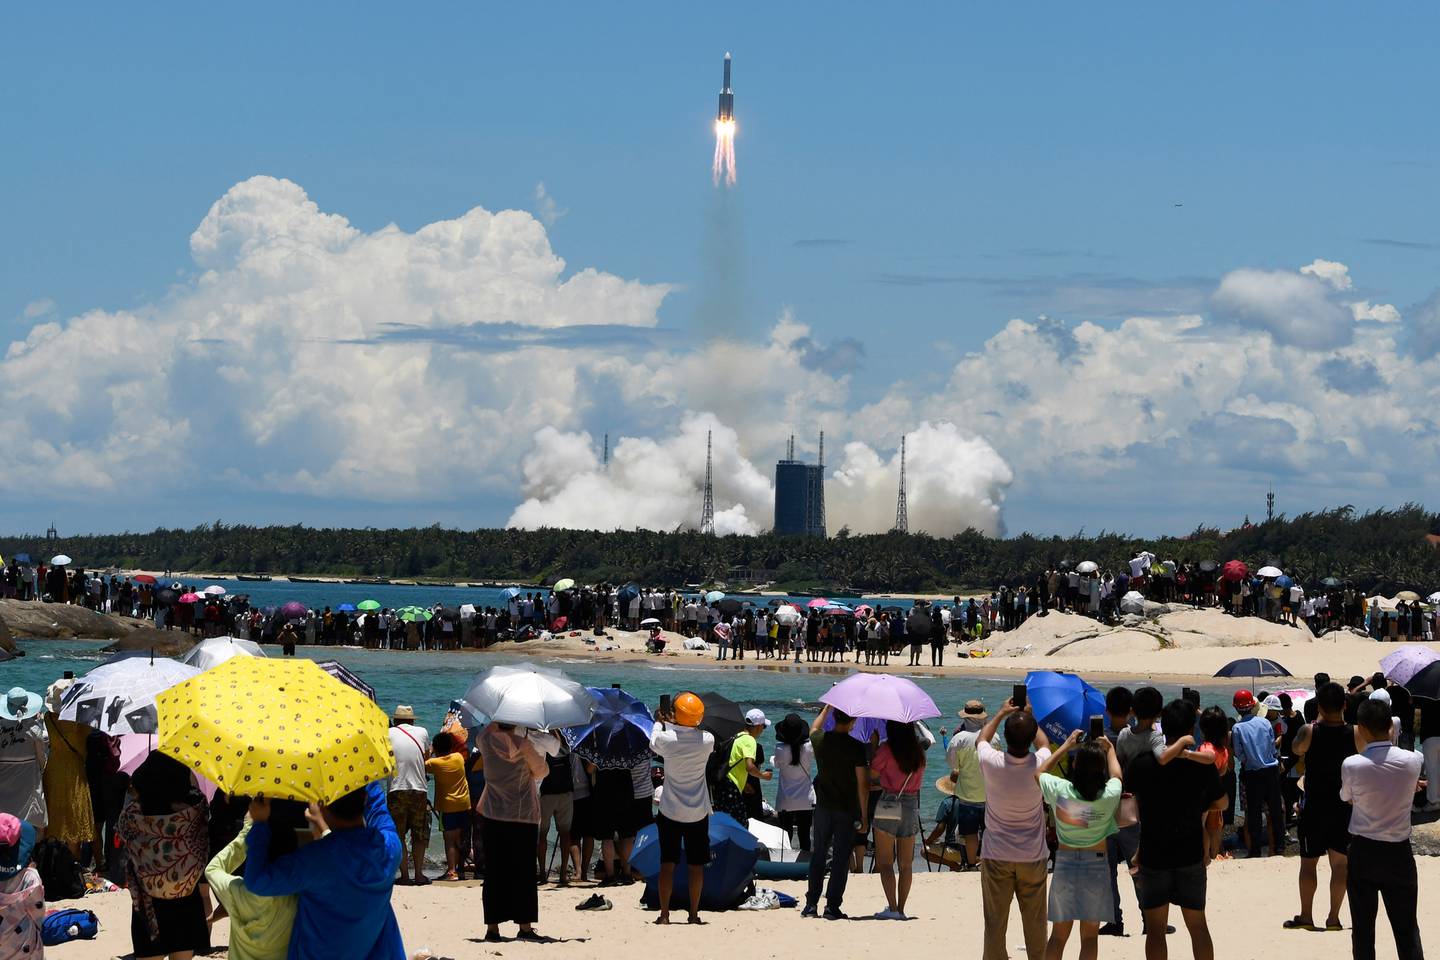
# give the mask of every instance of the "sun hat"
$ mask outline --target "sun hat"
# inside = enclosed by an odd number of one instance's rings
[[[1236,691],[1232,700],[1232,705],[1236,710],[1245,711],[1253,709],[1257,703],[1252,691],[1244,689]]]
[[[697,727],[704,718],[704,705],[700,698],[693,693],[687,691],[677,696],[673,704],[675,723],[680,726],[689,727]]]
[[[392,720],[397,721],[404,721],[415,722],[416,716],[412,705],[398,704],[392,716]]]
[[[1283,710],[1283,706],[1277,695],[1273,695],[1266,696],[1263,702],[1263,706],[1268,710],[1280,711]]]
[[[19,873],[29,863],[36,840],[36,832],[34,826],[17,818],[10,814],[0,814],[0,880],[9,879]]]
[[[29,719],[39,715],[43,704],[42,697],[38,694],[28,691],[21,687],[17,686],[9,690],[0,706],[0,717],[6,720],[15,721]]]
[[[951,797],[955,796],[955,792],[957,780],[957,773],[954,771],[940,777],[935,782],[935,787],[940,793]]]
[[[745,716],[745,722],[747,726],[763,726],[768,728],[771,724],[762,710],[756,708],[747,712]]]
[[[982,701],[978,699],[971,699],[966,701],[962,710],[957,711],[957,716],[963,719],[981,720],[982,721],[988,719],[988,714]]]

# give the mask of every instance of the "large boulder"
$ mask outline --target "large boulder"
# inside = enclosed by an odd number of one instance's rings
[[[117,639],[149,625],[147,621],[107,614],[74,605],[34,601],[0,600],[0,615],[14,638],[29,639]]]
[[[146,626],[132,631],[105,648],[105,652],[112,653],[134,651],[152,651],[156,656],[171,657],[178,657],[189,651],[195,645],[195,640],[188,633],[179,630],[169,631],[156,629],[152,626]]]
[[[16,648],[9,628],[3,616],[0,616],[0,650],[10,653],[14,652]]]

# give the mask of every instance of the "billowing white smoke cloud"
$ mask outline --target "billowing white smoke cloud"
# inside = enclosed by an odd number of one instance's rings
[[[684,416],[677,436],[658,441],[647,438],[622,438],[612,450],[608,468],[602,464],[589,434],[564,433],[547,427],[536,436],[535,446],[523,461],[525,501],[511,515],[508,526],[531,529],[545,527],[606,530],[638,528],[655,530],[694,529],[700,523],[707,431],[711,432],[715,521],[717,534],[749,534],[769,525],[774,493],[770,481],[741,453],[738,434],[709,414]]]
[[[614,448],[608,469],[602,468],[589,435],[542,430],[523,464],[527,498],[510,517],[509,526],[525,528],[556,527],[606,530],[635,527],[663,530],[698,527],[702,500],[706,430],[713,431],[715,521],[717,534],[754,533],[772,526],[774,493],[770,478],[741,452],[740,435],[708,414],[684,418],[678,436],[664,440],[625,438]],[[911,530],[947,536],[971,526],[992,534],[1000,532],[1003,494],[1012,477],[1008,466],[985,440],[963,435],[952,423],[926,424],[908,434],[907,481]],[[827,516],[832,532],[844,525],[856,534],[887,531],[893,526],[899,473],[899,453],[886,460],[862,442],[846,443],[841,465],[826,477]]]
[[[906,487],[909,530],[947,537],[971,527],[993,535],[1001,532],[1001,510],[1005,489],[1013,480],[1009,466],[985,439],[965,435],[953,422],[931,423],[926,421],[906,434]],[[842,462],[829,479],[826,492],[827,514],[832,530],[845,523],[855,533],[882,532],[894,526],[900,467],[898,450],[886,460],[864,443],[853,441],[845,445]]]

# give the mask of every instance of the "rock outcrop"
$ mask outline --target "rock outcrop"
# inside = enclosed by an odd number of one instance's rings
[[[1166,648],[1229,647],[1314,641],[1314,636],[1306,626],[1292,627],[1252,617],[1236,618],[1214,609],[1197,609],[1179,605],[1154,604],[1153,616],[1125,615],[1118,625],[1108,625],[1081,615],[1051,611],[1044,616],[1032,616],[1017,629],[991,636],[989,645],[993,657],[1074,656],[1110,656],[1132,652],[1146,652]]]

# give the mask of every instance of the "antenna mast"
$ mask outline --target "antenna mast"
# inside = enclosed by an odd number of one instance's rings
[[[908,533],[908,519],[906,485],[906,469],[905,465],[906,449],[906,439],[902,434],[902,442],[900,452],[900,474],[894,531],[902,533]]]
[[[701,534],[715,535],[714,518],[712,457],[711,432],[707,430],[707,447],[702,512],[700,524],[700,530]]]

